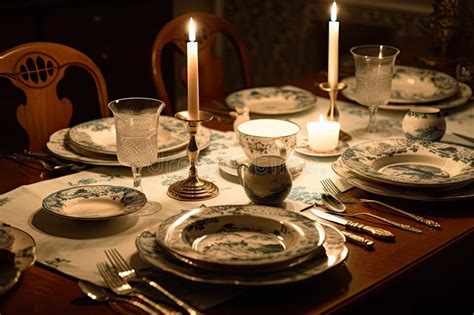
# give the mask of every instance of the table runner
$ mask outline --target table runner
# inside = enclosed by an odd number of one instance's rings
[[[84,222],[64,219],[48,213],[41,209],[42,199],[51,193],[73,186],[95,184],[106,184],[128,186],[132,185],[131,173],[128,167],[99,167],[50,180],[20,187],[0,196],[0,220],[19,228],[31,234],[37,242],[37,261],[68,275],[103,285],[102,280],[96,268],[96,263],[105,260],[104,249],[115,247],[128,259],[138,260],[136,256],[135,237],[144,230],[156,228],[162,220],[181,211],[199,207],[203,202],[180,202],[166,196],[167,187],[176,181],[187,177],[189,164],[185,158],[169,162],[155,165],[144,169],[142,183],[144,192],[150,200],[161,202],[162,211],[149,216],[131,216],[100,222]],[[233,132],[212,131],[211,145],[199,155],[198,170],[201,177],[216,183],[220,190],[219,197],[204,202],[207,206],[226,204],[245,204],[249,202],[237,178],[219,171],[218,161],[226,156],[241,154],[241,148],[236,145]],[[305,170],[294,180],[292,191],[286,202],[286,208],[292,210],[300,209],[303,205],[319,201],[322,189],[318,181],[327,177],[333,178],[341,189],[345,190],[350,186],[336,176],[329,165],[337,158],[314,158],[297,155],[305,161]],[[240,291],[230,288],[224,290],[220,287],[197,284],[160,274],[160,279],[174,292],[202,309],[206,309],[227,299]],[[457,132],[473,136],[474,132],[472,124],[474,113],[473,104],[468,104],[447,117],[448,133]],[[349,131],[366,122],[367,108],[347,103],[339,102],[341,117],[340,121],[343,129]],[[319,119],[319,113],[327,112],[328,100],[319,98],[317,106],[310,111],[285,117],[299,124],[302,128],[302,137],[306,136],[306,121]],[[401,137],[401,121],[403,113],[398,112],[380,111],[379,118],[381,125],[392,130],[394,137]],[[444,137],[452,141],[463,142],[452,135]],[[354,144],[362,140],[355,139],[349,144]]]

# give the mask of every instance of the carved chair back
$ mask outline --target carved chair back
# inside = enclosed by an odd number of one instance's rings
[[[56,43],[42,42],[33,42],[14,47],[0,55],[0,77],[7,77],[13,85],[22,90],[26,96],[26,103],[18,106],[16,113],[17,120],[27,133],[29,138],[29,151],[37,151],[43,149],[52,133],[60,129],[68,127],[72,116],[73,108],[71,101],[67,98],[58,99],[57,90],[58,82],[62,79],[67,68],[73,66],[85,69],[92,76],[97,89],[102,118],[109,115],[107,106],[108,98],[105,81],[100,70],[91,59],[82,53],[70,47]]]

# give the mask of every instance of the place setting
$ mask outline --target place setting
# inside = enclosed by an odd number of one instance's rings
[[[456,108],[467,103],[472,94],[472,90],[467,84],[458,81],[446,73],[428,69],[399,65],[395,65],[392,83],[391,93],[387,103],[381,104],[377,107],[381,109],[400,111],[406,111],[415,106],[428,106],[437,108],[443,110]],[[358,102],[356,87],[356,76],[351,76],[342,80],[348,87],[341,92],[345,97],[362,105],[367,105],[363,102]]]
[[[275,285],[300,281],[321,273],[339,264],[347,257],[348,251],[344,243],[344,236],[336,229],[328,225],[318,223],[297,213],[280,208],[258,205],[225,205],[199,208],[168,218],[155,230],[148,230],[140,234],[135,241],[141,258],[154,267],[171,273],[179,277],[194,281],[212,284],[223,284],[245,286]]]
[[[450,201],[474,198],[474,151],[469,148],[459,145],[428,141],[404,139],[383,139],[361,143],[350,148],[332,165],[334,171],[355,186],[363,190],[379,195],[415,200],[430,201]]]
[[[63,129],[59,130],[52,134],[47,145],[48,151],[54,156],[68,161],[101,166],[122,166],[117,157],[117,152],[116,135],[114,118],[110,117],[91,121],[79,124],[71,128]],[[165,116],[160,116],[158,125],[157,138],[158,144],[157,157],[154,163],[161,163],[186,157],[186,146],[189,141],[189,137],[186,125],[175,117]],[[210,144],[211,132],[208,128],[202,126],[199,130],[197,136],[197,143],[201,150],[206,148]]]

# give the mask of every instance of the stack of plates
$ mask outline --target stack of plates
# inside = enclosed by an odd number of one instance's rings
[[[75,162],[95,165],[116,166],[120,165],[116,156],[116,140],[114,118],[110,117],[91,121],[80,124],[68,129],[63,129],[56,132],[51,135],[50,140],[47,144],[47,148],[54,156]],[[160,116],[159,121],[158,140],[159,148],[157,162],[164,162],[180,158],[186,156],[186,148],[189,138],[185,123],[173,117],[165,116]],[[198,130],[197,137],[197,142],[200,149],[203,149],[210,144],[211,133],[209,129],[201,126]]]
[[[392,82],[392,93],[388,103],[384,105],[380,105],[379,108],[393,110],[402,110],[407,111],[411,107],[415,105],[422,105],[435,107],[441,109],[448,109],[457,107],[463,105],[468,101],[472,94],[471,88],[467,85],[458,81],[446,74],[432,70],[403,66],[395,66],[394,74]],[[353,76],[341,80],[348,85],[346,89],[341,92],[349,99],[357,102],[356,93],[356,78]]]
[[[334,171],[347,179],[355,186],[367,191],[377,194],[400,198],[429,201],[466,199],[474,197],[474,150],[463,146],[436,142],[408,140],[404,139],[381,139],[358,144],[346,150],[338,160],[333,165]]]
[[[136,244],[139,252],[144,261],[157,268],[167,271],[184,278],[199,282],[241,285],[266,285],[286,283],[303,280],[320,273],[340,263],[346,258],[348,251],[344,244],[344,238],[338,230],[315,222],[298,213],[279,208],[256,205],[226,205],[194,209],[189,212],[168,218],[159,227],[156,231],[145,231],[137,237]]]

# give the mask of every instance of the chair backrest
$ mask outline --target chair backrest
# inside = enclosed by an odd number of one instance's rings
[[[52,133],[62,128],[68,127],[72,116],[73,107],[71,101],[66,98],[59,99],[56,89],[59,81],[63,78],[66,69],[72,66],[85,69],[93,78],[97,89],[100,107],[100,112],[103,117],[109,115],[107,106],[108,98],[105,81],[100,70],[91,59],[82,53],[70,47],[55,43],[41,42],[33,42],[14,47],[0,55],[0,77],[7,77],[13,85],[22,90],[26,96],[26,104],[19,105],[16,112],[17,119],[22,127],[26,130],[29,138],[29,150],[36,151],[43,149]]]
[[[172,114],[173,108],[170,103],[170,97],[165,85],[161,66],[163,51],[166,45],[173,44],[184,54],[186,54],[186,44],[188,40],[188,24],[191,16],[197,25],[196,38],[199,44],[199,72],[200,98],[201,102],[220,99],[225,96],[224,83],[224,63],[222,59],[214,54],[213,47],[217,34],[221,33],[232,43],[238,54],[242,71],[243,81],[246,87],[250,87],[252,82],[248,54],[245,44],[236,31],[233,25],[218,16],[212,14],[200,12],[192,12],[176,17],[165,25],[160,31],[155,39],[152,54],[152,60],[153,80],[159,97],[168,105],[165,109],[165,114]],[[185,69],[181,73],[181,78],[184,83],[186,79]]]

